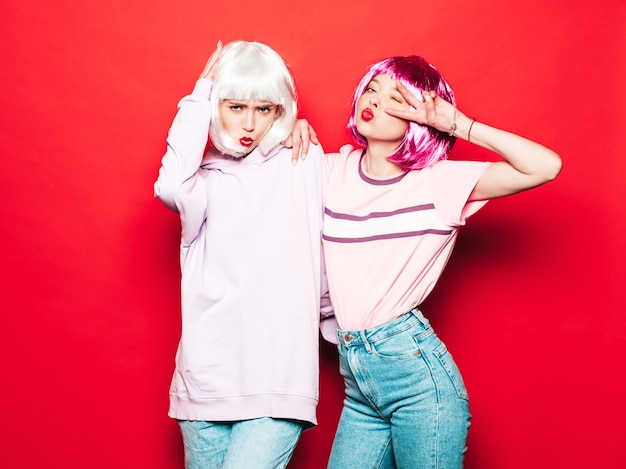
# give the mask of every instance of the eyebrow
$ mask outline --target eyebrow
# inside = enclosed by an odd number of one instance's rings
[[[242,99],[229,99],[227,98],[222,100],[222,102],[226,102],[236,104],[240,104],[249,105],[252,100]],[[265,107],[272,106],[277,106],[277,104],[276,104],[271,101],[254,101],[253,104],[258,107],[259,106]]]

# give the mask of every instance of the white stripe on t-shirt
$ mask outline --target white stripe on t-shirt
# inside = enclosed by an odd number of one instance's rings
[[[358,216],[334,212],[326,208],[324,221],[323,236],[324,240],[347,243],[417,236],[428,234],[437,234],[448,235],[453,231],[440,220],[432,204],[427,204],[400,209],[390,212],[374,212],[364,216]]]

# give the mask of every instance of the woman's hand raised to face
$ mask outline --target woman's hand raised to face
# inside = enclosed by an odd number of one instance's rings
[[[403,110],[387,108],[384,110],[387,114],[410,121],[430,126],[442,132],[451,133],[453,129],[453,125],[456,121],[458,112],[454,106],[442,98],[434,91],[422,91],[422,101],[415,96],[401,83],[397,81],[397,87],[402,96],[413,109]]]
[[[206,78],[212,80],[218,63],[221,56],[222,48],[223,46],[221,40],[217,43],[216,48],[208,60],[199,78]]]

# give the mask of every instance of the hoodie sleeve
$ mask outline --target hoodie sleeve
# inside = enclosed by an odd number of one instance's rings
[[[196,236],[205,218],[207,201],[206,197],[205,180],[198,174],[208,140],[209,125],[211,120],[209,100],[212,82],[207,79],[198,79],[192,93],[181,100],[178,105],[178,110],[168,134],[166,154],[162,157],[158,178],[154,185],[154,196],[162,201],[164,205],[180,215],[182,227],[182,242],[184,246],[190,244]]]

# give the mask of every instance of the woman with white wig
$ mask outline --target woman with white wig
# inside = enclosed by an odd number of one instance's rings
[[[298,109],[294,81],[283,59],[268,46],[255,42],[235,41],[222,48],[220,42],[190,94],[181,100],[167,139],[167,148],[155,187],[155,196],[180,215],[182,230],[180,248],[181,274],[182,330],[170,392],[170,416],[178,420],[182,430],[186,468],[285,468],[303,430],[317,424],[319,317],[333,314],[326,293],[320,242],[324,185],[322,148],[312,144],[310,150],[311,157],[292,165],[291,151],[280,143],[290,135]]]

